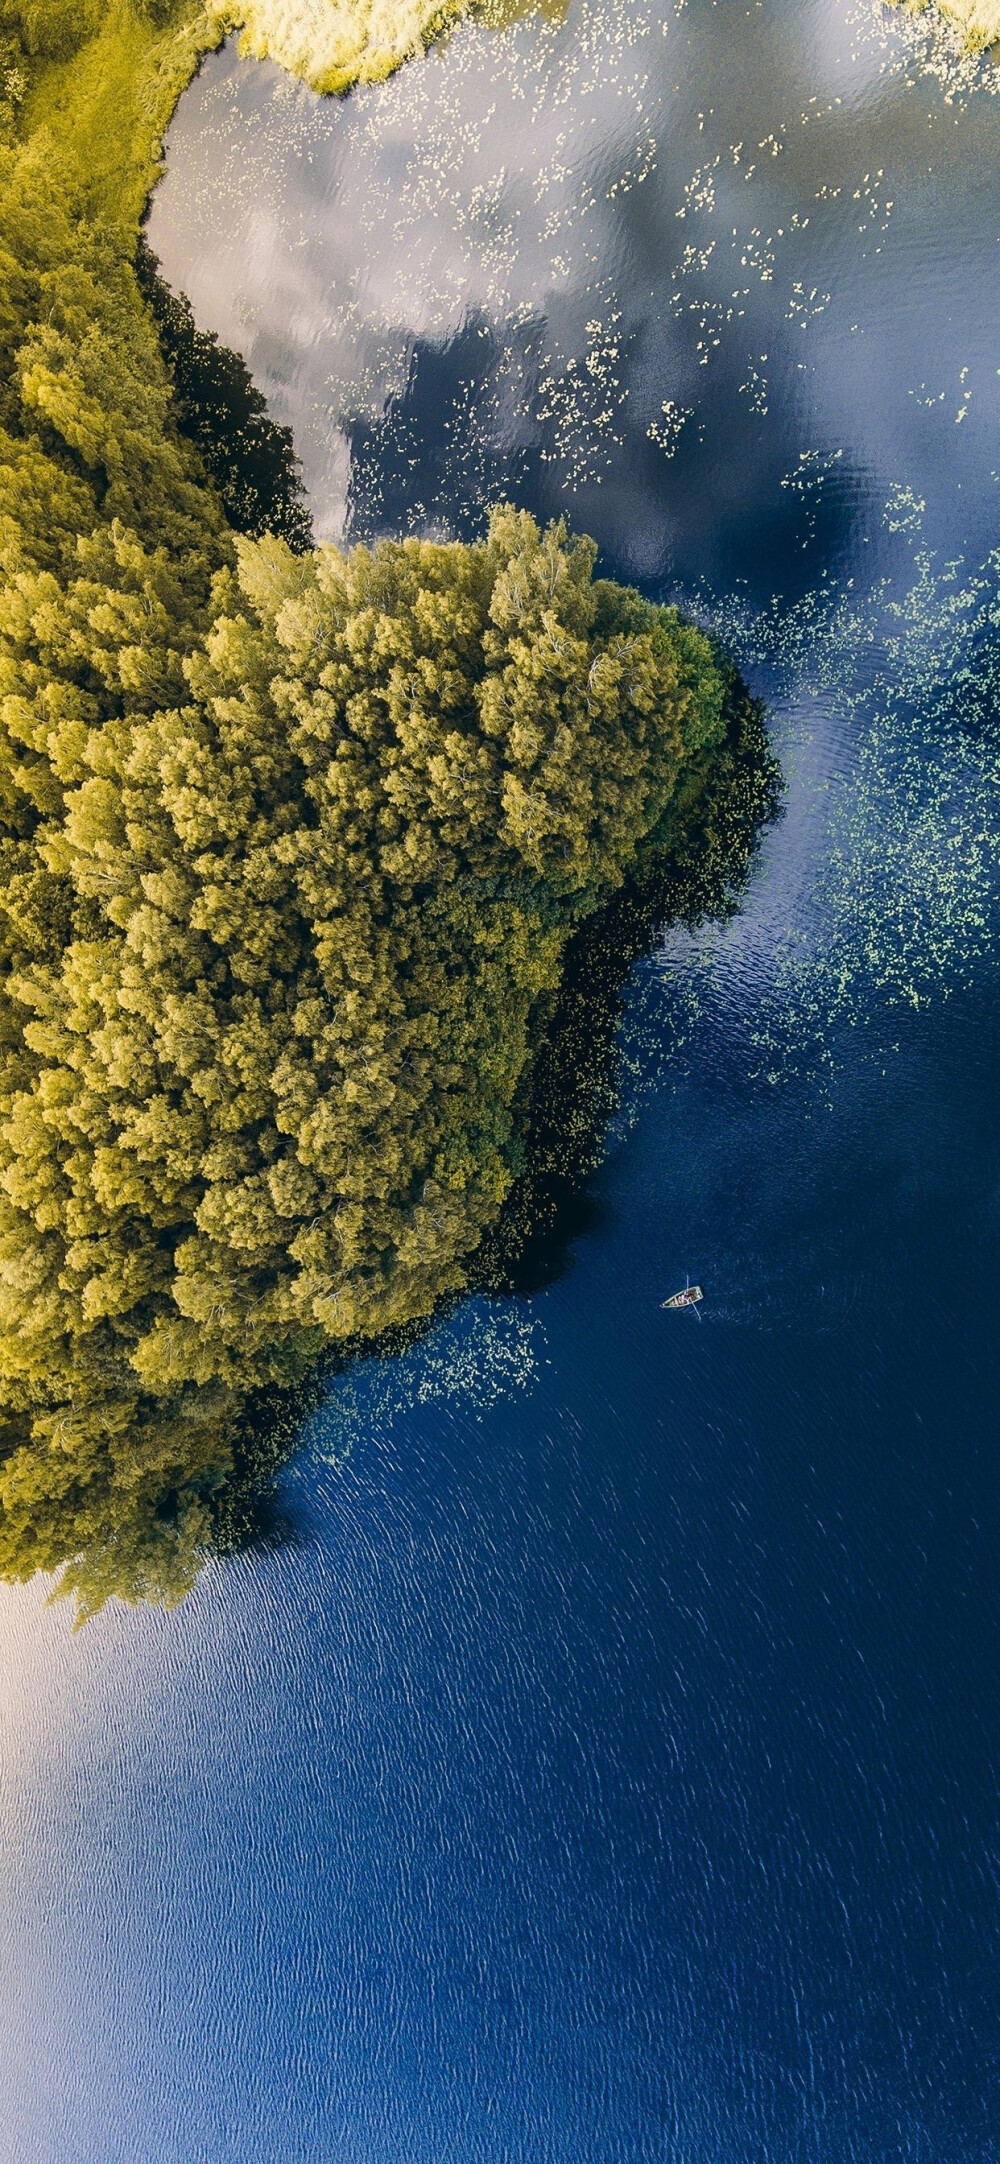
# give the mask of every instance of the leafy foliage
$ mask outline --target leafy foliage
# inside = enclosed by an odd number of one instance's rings
[[[6,0],[0,11],[0,26],[15,34],[27,54],[47,59],[65,59],[72,55],[98,29],[101,13],[100,0],[74,0],[74,6],[67,5],[67,0]]]
[[[135,234],[86,195],[78,155],[23,117],[33,55],[23,6],[8,40],[6,141],[0,142],[0,1197],[0,1573],[17,1578],[60,1568],[86,1614],[110,1595],[175,1599],[191,1582],[239,1443],[242,1413],[301,1381],[322,1351],[410,1326],[461,1285],[523,1164],[518,1132],[568,940],[640,860],[668,844],[720,762],[734,689],[703,636],[594,574],[594,546],[501,508],[476,546],[419,541],[298,554],[277,535],[235,539],[198,451],[178,430],[196,368],[219,371],[180,306],[165,331],[178,363],[180,409],[128,252]],[[294,469],[252,397],[223,366],[222,394],[269,465],[276,499],[295,509]],[[215,465],[231,497],[241,444]]]
[[[1000,42],[1000,0],[933,0],[942,13],[954,23],[970,48],[975,51],[981,51]]]
[[[116,641],[117,713],[80,713],[81,598],[48,575],[16,584],[17,610],[3,626],[24,692],[5,702],[8,768],[31,751],[31,833],[17,842],[8,893],[7,1043],[0,1137],[3,1375],[19,1439],[0,1481],[11,1563],[51,1566],[127,1494],[138,1458],[177,1483],[179,1443],[192,1508],[224,1465],[243,1392],[297,1377],[327,1341],[369,1335],[427,1313],[453,1289],[509,1188],[517,1158],[512,1110],[569,929],[619,882],[640,837],[661,830],[685,766],[722,734],[722,681],[701,635],[592,576],[593,548],[503,511],[480,547],[413,542],[301,559],[276,540],[240,545],[239,576],[218,574],[211,628],[179,662],[175,701],[164,640],[172,598],[155,557],[114,530],[107,548],[125,591],[86,595],[86,621]],[[151,636],[139,644],[133,602],[141,594]]]

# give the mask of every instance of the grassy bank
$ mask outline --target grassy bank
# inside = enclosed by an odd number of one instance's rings
[[[1000,0],[900,0],[910,12],[919,13],[935,9],[957,27],[971,51],[985,50],[1000,42]]]
[[[467,11],[467,0],[206,0],[179,0],[148,8],[138,0],[112,0],[95,10],[95,27],[71,52],[51,54],[42,45],[32,61],[22,117],[26,133],[47,126],[63,151],[71,153],[85,182],[87,208],[135,229],[160,167],[163,137],[177,102],[203,55],[236,28],[242,32],[244,50],[258,58],[270,58],[323,93],[343,93],[357,83],[382,80]],[[66,16],[81,19],[85,11],[67,6]]]
[[[467,0],[240,0],[238,11],[245,49],[256,57],[269,57],[322,92],[341,93],[359,82],[381,81],[428,43],[436,35],[469,11]]]
[[[220,10],[179,0],[165,19],[153,20],[129,0],[109,0],[96,32],[65,56],[32,55],[19,133],[29,137],[41,129],[49,130],[62,157],[73,164],[86,213],[113,222],[129,234],[129,250],[161,163],[163,136],[177,102],[203,54],[221,41],[226,25]]]

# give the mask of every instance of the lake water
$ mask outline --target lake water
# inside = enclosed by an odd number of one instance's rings
[[[76,1638],[37,1588],[2,1593],[5,1728],[0,1746],[0,2153],[14,2164],[805,2164],[997,2164],[1000,2152],[998,1929],[997,1398],[1000,755],[1000,74],[948,61],[922,26],[830,0],[680,0],[661,16],[608,0],[576,0],[565,19],[469,27],[392,82],[333,107],[226,49],[208,62],[177,113],[149,237],[203,325],[239,347],[301,448],[317,533],[472,532],[498,492],[595,532],[608,568],[718,624],[770,705],[787,795],[738,918],[668,940],[633,975],[622,1031],[622,1101],[565,1269],[528,1298],[468,1301],[406,1358],[340,1379],[283,1480],[284,1543],[211,1570],[177,1614],[108,1612]],[[691,1271],[707,1288],[704,1327],[658,1305]]]

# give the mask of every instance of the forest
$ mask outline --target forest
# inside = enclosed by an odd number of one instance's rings
[[[675,849],[730,768],[736,734],[763,760],[759,721],[708,639],[676,615],[596,576],[593,544],[500,506],[477,545],[428,540],[312,551],[287,443],[276,440],[236,361],[200,348],[188,313],[158,292],[122,187],[96,186],[71,126],[53,123],[72,58],[62,7],[27,3],[3,12],[3,140],[0,149],[0,1355],[0,1572],[14,1580],[57,1570],[85,1616],[110,1596],[174,1600],[186,1590],[208,1545],[251,1402],[297,1385],[325,1352],[413,1324],[462,1288],[520,1173],[531,1075],[572,935],[639,868]],[[240,493],[232,441],[211,464],[229,412],[247,437],[254,484]],[[141,173],[134,137],[121,137],[119,172]],[[206,370],[220,405],[203,411]]]

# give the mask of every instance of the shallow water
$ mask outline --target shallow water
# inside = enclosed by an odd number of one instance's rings
[[[969,70],[933,69],[924,29],[883,27],[868,7],[687,4],[660,21],[636,7],[574,6],[564,24],[466,30],[392,83],[333,108],[226,51],[208,63],[178,112],[150,238],[203,323],[239,345],[301,446],[319,530],[471,529],[498,488],[595,531],[607,565],[717,622],[770,702],[788,790],[741,914],[727,926],[674,935],[635,972],[622,1033],[622,1102],[567,1270],[529,1298],[467,1303],[404,1361],[364,1369],[334,1387],[283,1484],[286,1544],[211,1572],[177,1615],[105,1615],[76,1639],[36,1590],[3,1593],[0,2153],[34,2164],[694,2164],[997,2164],[997,1466],[998,638],[1000,99]],[[658,1308],[689,1269],[708,1289],[704,1327]]]

